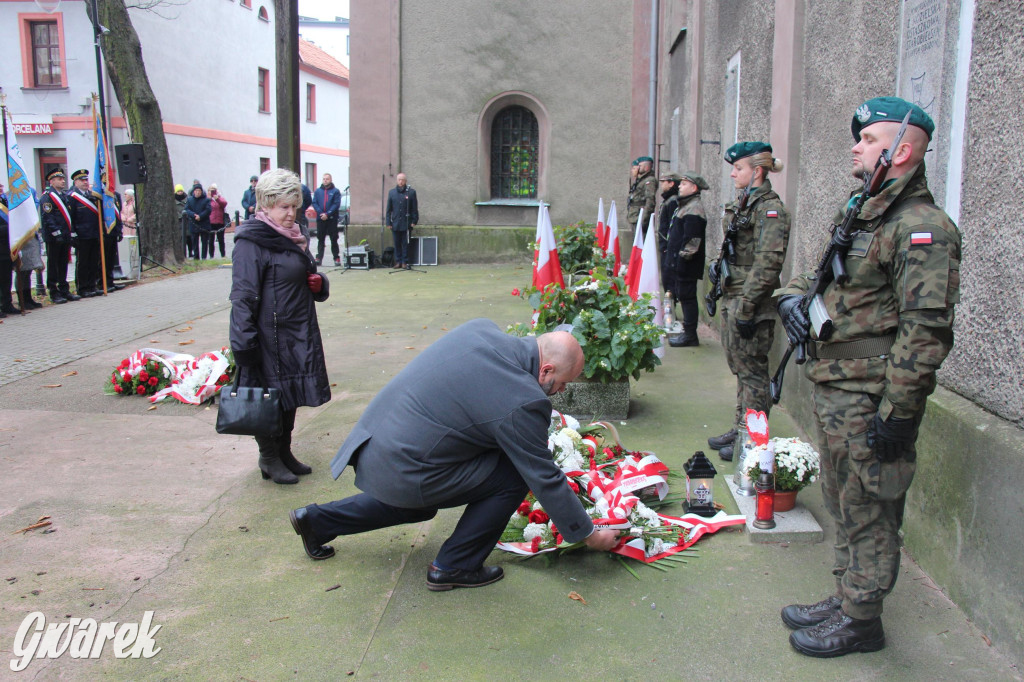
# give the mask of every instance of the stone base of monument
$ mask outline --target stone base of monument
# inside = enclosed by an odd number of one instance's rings
[[[581,420],[625,420],[628,416],[630,392],[630,385],[628,379],[605,384],[596,382],[570,382],[564,392],[551,396],[552,408]]]
[[[824,538],[823,530],[808,509],[801,504],[798,496],[795,508],[786,512],[778,512],[774,513],[775,529],[760,529],[753,526],[756,509],[756,496],[743,496],[737,493],[737,487],[730,474],[724,478],[739,509],[739,513],[746,516],[746,527],[752,542],[759,543],[775,543],[779,542],[802,543],[820,543]]]

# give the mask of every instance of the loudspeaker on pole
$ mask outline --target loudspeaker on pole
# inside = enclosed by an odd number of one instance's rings
[[[143,145],[139,144],[124,144],[115,147],[116,168],[119,181],[124,184],[144,184],[147,179],[147,173]]]

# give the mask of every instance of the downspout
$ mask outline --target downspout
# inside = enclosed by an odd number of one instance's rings
[[[651,0],[649,67],[649,120],[648,155],[654,158],[655,154],[656,126],[657,122],[657,59],[659,7],[659,0]],[[654,170],[656,175],[661,174],[658,165],[659,161],[655,158]]]

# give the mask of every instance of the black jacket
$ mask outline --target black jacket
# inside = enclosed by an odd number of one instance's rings
[[[197,185],[189,192],[186,202],[185,213],[192,234],[196,234],[200,231],[209,231],[211,226],[209,219],[211,212],[211,203],[209,198],[203,190],[201,186]],[[194,196],[194,190],[198,187],[202,193],[198,198]]]
[[[40,197],[41,225],[41,231],[46,244],[65,245],[70,244],[72,228],[70,211],[65,193],[49,185]]]
[[[322,342],[314,302],[327,300],[329,293],[329,282],[324,276],[321,293],[314,296],[307,285],[307,275],[317,271],[310,250],[301,248],[259,220],[251,219],[242,223],[236,232],[232,263],[231,311],[229,337],[233,354],[241,372],[240,384],[250,386],[265,384],[282,389],[282,409],[293,409],[300,406],[317,406],[329,401],[331,396]]]
[[[388,196],[386,214],[386,223],[396,231],[405,231],[419,223],[417,192],[407,185],[403,190],[396,187],[391,189]]]
[[[680,198],[676,213],[672,220],[663,265],[664,270],[680,280],[702,280],[705,264],[706,228],[707,222],[698,192],[688,197]],[[689,243],[691,252],[696,247],[696,252],[679,255]]]

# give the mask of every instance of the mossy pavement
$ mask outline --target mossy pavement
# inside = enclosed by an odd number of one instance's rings
[[[353,493],[351,473],[333,482],[326,465],[370,399],[418,352],[461,322],[484,315],[502,325],[527,320],[531,311],[510,290],[528,283],[530,271],[521,265],[425,267],[424,272],[330,270],[332,297],[318,308],[334,398],[322,408],[299,410],[294,449],[316,471],[290,487],[260,479],[253,440],[214,433],[215,408],[162,403],[152,411],[142,398],[105,396],[100,387],[113,366],[138,347],[155,346],[197,352],[226,345],[228,312],[223,309],[180,326],[157,330],[0,388],[0,579],[0,679],[77,679],[332,680],[354,678],[448,680],[593,678],[608,679],[1020,679],[1019,674],[907,556],[884,618],[889,644],[882,652],[830,660],[809,659],[792,652],[777,611],[787,603],[823,598],[832,587],[830,544],[752,544],[743,531],[729,530],[701,539],[689,564],[664,572],[637,565],[638,580],[610,555],[581,551],[555,559],[524,560],[495,551],[489,562],[505,567],[506,579],[486,588],[437,593],[425,589],[426,567],[458,518],[459,510],[445,510],[430,522],[338,539],[334,559],[312,562],[286,520],[289,509]],[[667,349],[663,367],[633,383],[630,417],[618,427],[627,447],[653,450],[674,469],[729,425],[736,388],[712,330],[702,328],[700,348]],[[28,612],[41,611],[51,623],[89,617],[102,621],[137,622],[151,609],[160,653],[148,660],[116,660],[109,644],[100,660],[35,660],[22,674],[10,671],[15,633]],[[817,486],[799,495],[832,538]],[[789,416],[779,409],[770,418],[774,435],[800,435]],[[56,532],[11,533],[49,514]],[[734,510],[721,479],[714,496]],[[229,271],[202,286],[229,287]],[[1,333],[32,333],[29,326],[5,326]],[[165,282],[138,285],[158,297]],[[78,313],[62,305],[70,330]],[[712,457],[721,474],[732,468]],[[587,604],[568,597],[575,590]]]

